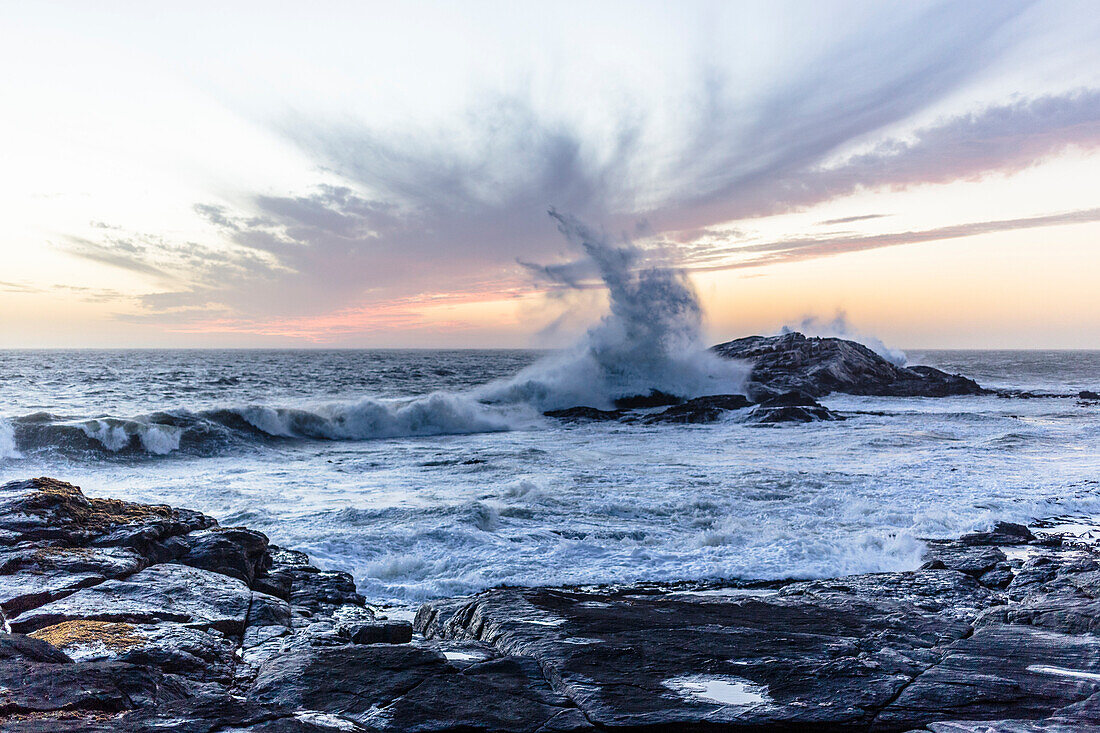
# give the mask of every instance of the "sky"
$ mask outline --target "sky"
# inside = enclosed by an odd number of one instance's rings
[[[642,249],[645,266],[681,266],[697,289],[713,341],[779,331],[784,325],[844,322],[893,346],[916,348],[1100,348],[1100,16],[1093,2],[494,2],[0,2],[0,347],[552,347],[569,342],[600,316],[607,303],[591,266],[559,233],[548,210],[564,212]]]

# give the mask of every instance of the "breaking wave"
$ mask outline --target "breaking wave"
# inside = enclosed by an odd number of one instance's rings
[[[14,432],[10,423],[4,420],[0,419],[0,459],[11,458],[18,458],[22,457],[16,447]]]
[[[381,400],[365,398],[354,402],[324,404],[309,408],[280,408],[257,405],[192,412],[184,410],[163,412],[131,418],[100,417],[73,421],[42,412],[0,423],[0,457],[19,458],[28,453],[50,452],[76,456],[91,453],[128,455],[141,454],[162,455],[177,452],[193,455],[209,455],[267,442],[292,439],[325,440],[359,440],[501,431],[515,428],[528,414],[520,410],[504,410],[483,405],[467,396],[438,393],[411,400]]]

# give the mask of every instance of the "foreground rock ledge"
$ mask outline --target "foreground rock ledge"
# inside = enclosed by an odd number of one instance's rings
[[[415,638],[408,625],[375,617],[346,574],[319,571],[304,554],[274,548],[260,532],[219,527],[211,518],[188,510],[87,498],[74,486],[48,478],[0,486],[0,600],[6,633],[0,634],[0,731],[433,731],[734,730],[1002,732],[1100,731],[1100,567],[1089,548],[1068,546],[1011,524],[955,541],[930,543],[926,565],[917,571],[743,587],[696,584],[590,588],[493,589],[473,597],[430,603],[417,613]]]

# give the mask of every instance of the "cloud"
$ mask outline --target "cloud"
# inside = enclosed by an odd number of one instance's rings
[[[323,170],[327,183],[295,193],[251,195],[243,206],[198,202],[194,211],[209,225],[214,243],[174,243],[142,233],[115,233],[96,241],[72,238],[67,248],[78,256],[151,276],[162,290],[141,300],[154,318],[206,312],[224,321],[257,324],[303,319],[298,325],[324,327],[326,316],[405,304],[439,291],[473,297],[512,290],[535,275],[561,283],[584,284],[595,275],[592,261],[577,258],[544,215],[548,205],[620,231],[644,219],[653,232],[652,242],[673,250],[693,269],[744,267],[918,241],[1058,223],[1060,215],[882,235],[840,235],[753,243],[726,222],[796,211],[867,189],[894,189],[1014,172],[1074,147],[1090,151],[1100,145],[1100,90],[1089,89],[1031,99],[1017,99],[939,120],[900,138],[885,133],[942,103],[990,65],[1012,43],[1007,28],[1029,5],[1025,3],[940,3],[919,14],[881,20],[805,59],[759,96],[747,101],[713,68],[698,72],[698,87],[656,110],[630,103],[608,110],[598,125],[549,110],[522,93],[490,96],[438,128],[377,129],[355,122],[297,117],[279,124],[279,131]],[[820,222],[828,226],[885,217],[868,214]]]
[[[148,248],[142,245],[136,244],[130,239],[113,238],[102,241],[94,241],[78,237],[69,237],[63,248],[71,254],[95,262],[170,281],[173,277],[166,271],[152,264],[147,256]]]
[[[799,237],[756,244],[732,247],[714,253],[718,258],[727,259],[732,256],[743,256],[740,260],[726,261],[711,265],[699,260],[685,264],[692,270],[712,271],[753,267],[797,261],[885,247],[961,238],[999,232],[1054,226],[1100,222],[1100,207],[1048,215],[968,223],[929,229],[870,235],[844,235],[820,237]],[[756,255],[745,260],[744,255]]]
[[[24,282],[12,282],[0,281],[0,291],[22,294],[37,294],[45,292],[43,289]]]
[[[867,214],[824,220],[817,223],[820,226],[830,226],[858,222],[888,217],[888,214]]]

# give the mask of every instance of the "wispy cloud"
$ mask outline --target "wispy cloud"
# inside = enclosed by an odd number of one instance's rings
[[[686,264],[690,269],[704,271],[746,268],[796,261],[879,248],[969,237],[998,232],[1031,229],[1043,227],[1100,222],[1100,207],[1048,215],[970,223],[928,229],[871,235],[845,235],[818,237],[808,236],[719,249],[711,254],[722,261],[714,265],[698,260]]]
[[[876,219],[888,217],[888,214],[867,214],[863,215],[857,215],[839,218],[824,220],[817,223],[820,226],[832,226]]]

